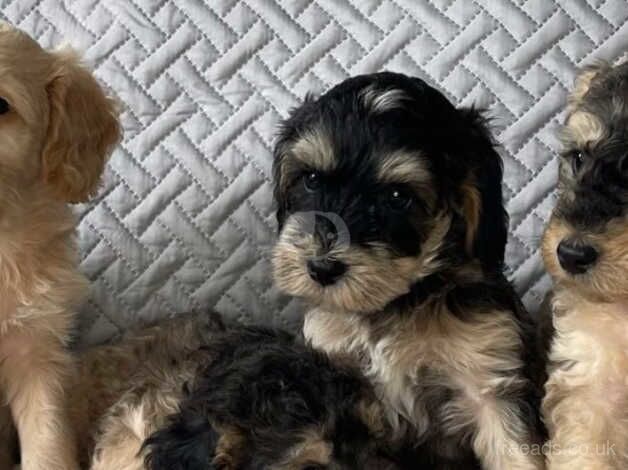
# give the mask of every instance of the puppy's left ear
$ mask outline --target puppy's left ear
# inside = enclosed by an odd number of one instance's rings
[[[81,65],[76,54],[70,48],[53,53],[52,73],[47,83],[47,89],[50,105],[49,125],[42,156],[42,169],[44,181],[52,187],[59,198],[68,202],[84,202],[97,190],[105,163],[114,146],[120,140],[121,132],[116,106],[113,100],[108,98],[92,74]]]
[[[279,230],[281,230],[286,217],[290,210],[286,196],[286,192],[289,176],[287,171],[290,148],[299,134],[300,125],[308,118],[306,117],[314,112],[315,102],[316,96],[308,92],[305,97],[303,103],[290,111],[290,116],[279,125],[273,152],[273,178],[274,188],[273,192],[276,205],[276,217]]]
[[[466,242],[469,253],[479,259],[486,270],[502,269],[504,263],[505,249],[507,240],[508,218],[503,203],[502,188],[503,170],[501,157],[497,152],[489,129],[486,120],[479,111],[470,108],[461,110],[469,136],[467,148],[470,153],[468,160],[470,166],[468,174],[461,187],[462,199],[462,209],[466,223]]]

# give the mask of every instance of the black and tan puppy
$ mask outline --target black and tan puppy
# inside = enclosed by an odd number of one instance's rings
[[[280,470],[349,469],[362,470],[393,470],[400,467],[381,450],[373,432],[383,432],[381,409],[366,381],[354,369],[332,365],[327,357],[308,348],[288,334],[259,328],[237,328],[215,338],[206,348],[209,359],[208,365],[194,379],[189,394],[180,405],[180,412],[172,416],[166,426],[151,436],[145,443],[148,448],[147,467],[153,470],[267,469]]]
[[[387,417],[399,438],[409,438],[431,456],[433,468],[474,468],[476,458],[484,469],[541,469],[542,458],[524,446],[538,442],[537,397],[526,366],[529,325],[513,290],[501,273],[508,226],[501,195],[502,165],[481,115],[472,109],[456,109],[445,97],[422,80],[388,72],[351,78],[315,100],[310,98],[284,122],[275,150],[275,178],[280,236],[273,255],[275,280],[285,292],[306,299],[312,307],[305,319],[304,334],[315,348],[356,359],[375,386],[387,409]]]
[[[564,150],[560,165],[559,198],[543,240],[543,254],[546,266],[555,281],[552,302],[554,334],[550,349],[550,366],[543,411],[551,438],[548,459],[550,469],[628,469],[628,143],[628,63],[615,67],[603,65],[588,68],[579,76],[569,102],[567,119],[563,134]]]

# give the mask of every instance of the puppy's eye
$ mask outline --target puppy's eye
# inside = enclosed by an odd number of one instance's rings
[[[578,150],[573,150],[569,155],[569,157],[571,161],[572,169],[574,173],[578,173],[582,167],[582,166],[584,162],[584,154],[582,151]]]
[[[309,172],[304,175],[304,183],[306,190],[312,192],[316,191],[320,188],[321,184],[321,175],[317,172]]]
[[[5,98],[0,97],[0,115],[6,114],[10,109],[9,103],[4,99]]]
[[[396,187],[392,187],[388,192],[386,202],[389,207],[394,210],[399,211],[407,209],[412,203],[413,199],[411,195],[404,190],[400,188]]]

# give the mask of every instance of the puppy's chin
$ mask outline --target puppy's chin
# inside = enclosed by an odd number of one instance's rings
[[[546,269],[557,284],[571,290],[574,294],[588,299],[595,302],[620,303],[628,303],[628,282],[625,277],[628,270],[628,220],[618,220],[609,222],[602,233],[589,233],[585,235],[587,240],[596,246],[600,253],[597,262],[583,274],[572,275],[564,270],[561,266],[557,256],[557,249],[561,241],[577,233],[570,225],[553,216],[543,236],[542,249],[542,254]]]
[[[347,266],[346,272],[331,285],[323,286],[310,277],[307,270],[307,260],[312,258],[320,249],[314,237],[301,231],[296,223],[289,220],[284,226],[274,250],[272,259],[274,279],[278,287],[288,294],[303,298],[313,305],[337,311],[367,314],[381,310],[392,301],[409,292],[414,283],[439,269],[438,254],[449,225],[449,219],[443,219],[441,223],[437,223],[418,256],[398,257],[383,243],[372,243],[365,247],[351,244],[330,249],[327,254]]]

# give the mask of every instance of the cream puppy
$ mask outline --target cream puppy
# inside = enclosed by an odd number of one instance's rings
[[[24,33],[6,24],[0,24],[0,389],[17,428],[20,443],[22,470],[73,470],[78,468],[74,439],[67,419],[65,387],[72,373],[72,359],[66,350],[75,309],[82,300],[87,288],[85,279],[77,270],[78,258],[74,237],[76,221],[67,203],[85,201],[97,189],[106,159],[121,134],[114,103],[108,98],[90,73],[80,65],[76,55],[69,49],[47,52]],[[0,445],[6,446],[10,439],[11,427],[6,423],[7,409],[2,412],[5,422],[0,425]],[[5,447],[0,452],[0,469],[8,468],[11,463],[9,450]]]

